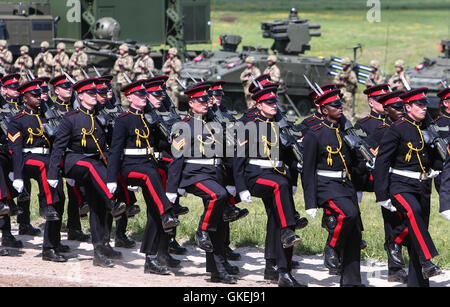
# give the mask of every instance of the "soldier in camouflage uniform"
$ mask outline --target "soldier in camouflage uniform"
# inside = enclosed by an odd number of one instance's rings
[[[54,74],[55,75],[57,76],[61,74],[61,69],[62,69],[66,72],[68,71],[70,60],[69,56],[65,53],[66,45],[63,43],[59,43],[57,46],[57,54],[55,55],[53,60]]]
[[[277,61],[277,57],[274,55],[270,55],[269,57],[268,55],[267,62],[268,66],[265,70],[263,74],[267,74],[270,76],[270,80],[274,83],[279,83],[281,80],[281,74],[280,70],[276,65]]]
[[[49,50],[48,50],[50,46],[48,42],[46,41],[45,41],[41,43],[41,50],[42,52],[37,55],[34,61],[34,64],[37,69],[37,74],[39,78],[43,77],[47,77],[51,78],[52,75],[53,57]]]
[[[372,60],[370,63],[370,65],[372,72],[366,82],[366,85],[369,86],[373,86],[381,84],[383,84],[384,80],[384,79],[383,75],[379,69],[379,62],[376,60]]]
[[[406,86],[403,84],[401,76],[405,76],[404,77],[408,84],[410,84],[410,79],[408,75],[404,72],[404,61],[402,60],[397,60],[395,63],[395,67],[396,73],[390,78],[388,83],[392,89],[394,91],[399,90],[403,90],[403,91],[407,90]]]
[[[357,77],[351,66],[351,62],[350,58],[346,57],[342,59],[343,70],[336,75],[334,79],[334,83],[341,91],[343,95],[342,99],[344,116],[349,120],[353,120],[354,116],[354,107],[355,95],[357,88]]]
[[[177,48],[170,48],[168,52],[168,58],[164,64],[162,68],[162,72],[169,77],[166,83],[167,89],[167,93],[177,108],[179,107],[178,98],[179,95],[177,78],[178,78],[180,73],[182,69],[182,65],[181,61],[177,58]]]
[[[119,89],[123,87],[128,84],[128,83],[124,75],[124,72],[132,81],[134,77],[133,74],[133,68],[134,64],[133,57],[128,54],[129,48],[126,44],[122,44],[119,48],[120,57],[116,61],[114,65],[114,73],[116,77],[117,88]],[[129,103],[124,94],[120,92],[122,105],[125,111],[128,111]]]
[[[26,83],[28,80],[27,75],[27,71],[32,69],[33,67],[33,62],[32,58],[28,55],[29,51],[29,47],[27,46],[23,46],[20,48],[21,56],[19,56],[14,64],[14,68],[20,75],[21,76],[20,83]]]
[[[88,62],[88,55],[83,51],[84,47],[84,43],[82,41],[78,41],[74,44],[75,50],[75,51],[72,55],[69,62],[69,66],[72,70],[71,73],[73,77],[77,82],[85,79],[84,75],[82,71],[84,69],[86,69]]]
[[[140,55],[139,59],[136,62],[134,66],[134,72],[136,75],[136,80],[147,79],[151,78],[150,72],[154,72],[154,63],[153,59],[149,56],[149,48],[145,46],[141,46],[138,50],[138,54]]]
[[[7,41],[5,40],[0,40],[0,68],[2,68],[6,71],[0,73],[8,74],[11,73],[11,69],[13,62],[13,57],[12,52],[8,50]]]
[[[254,78],[256,78],[261,75],[261,74],[260,70],[256,67],[254,66],[255,62],[255,58],[251,56],[248,56],[245,61],[247,64],[247,68],[241,73],[240,78],[241,81],[243,85],[245,98],[247,106],[248,109],[252,108],[254,104],[254,102],[251,97],[252,95],[249,90],[250,85],[252,84],[252,80],[251,76],[253,75]]]

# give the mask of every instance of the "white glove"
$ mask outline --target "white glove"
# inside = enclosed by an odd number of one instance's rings
[[[389,200],[382,201],[377,203],[381,206],[392,212],[396,212],[397,211],[395,207],[392,204],[392,203],[391,199],[387,199]]]
[[[110,193],[113,194],[116,192],[117,188],[117,183],[107,183],[107,187]]]
[[[138,186],[127,186],[127,189],[132,192],[137,192],[135,193],[139,192],[140,187]]]
[[[226,186],[226,191],[227,189],[228,193],[234,197],[236,196],[236,187],[234,186]]]
[[[431,171],[428,175],[428,178],[431,179],[435,178],[441,174],[441,171],[438,171],[431,169]]]
[[[66,178],[66,181],[69,186],[74,187],[76,183],[74,179]]]
[[[447,211],[444,211],[441,213],[444,218],[448,220],[450,220],[450,210],[445,210]]]
[[[366,167],[370,170],[374,170],[375,168],[375,163],[372,165],[369,164],[369,162],[366,162]]]
[[[361,202],[362,204],[363,193],[364,192],[357,192],[357,197],[359,205]]]
[[[292,190],[293,195],[295,195],[297,191],[297,187],[295,185],[294,187],[293,185]]]
[[[166,195],[168,199],[171,203],[175,203],[176,199],[177,199],[178,195],[177,193],[166,193]]]
[[[24,189],[24,183],[22,179],[17,179],[15,180],[14,180],[12,184],[15,189],[20,193],[22,193]]]
[[[50,187],[55,188],[58,186],[59,181],[57,180],[50,180],[48,179],[47,181],[50,186]]]
[[[310,217],[315,218],[319,209],[317,208],[314,208],[306,210],[306,212]]]
[[[240,192],[239,195],[240,199],[245,202],[248,203],[249,203],[253,200],[251,200],[251,195],[249,191],[247,190]]]
[[[12,181],[14,181],[14,173],[12,172],[11,171],[8,175],[9,179]]]
[[[177,191],[180,196],[185,197],[187,196],[187,193],[185,189],[179,188]]]

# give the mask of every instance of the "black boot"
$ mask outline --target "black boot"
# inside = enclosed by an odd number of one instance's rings
[[[22,241],[18,240],[12,235],[10,231],[4,231],[2,237],[2,246],[5,247],[18,248],[22,248],[23,246],[23,245]]]
[[[162,266],[173,268],[176,268],[180,266],[181,262],[180,260],[174,258],[169,254],[159,254],[158,252],[157,258],[158,264]]]
[[[241,259],[241,254],[238,253],[234,251],[228,246],[225,249],[226,260],[227,259],[233,261],[237,261]]]
[[[266,280],[273,281],[277,282],[279,278],[278,267],[277,269],[276,260],[274,259],[266,259],[266,264],[264,272],[264,279]]]
[[[10,209],[10,211],[9,215],[12,216],[16,216],[22,214],[24,212],[22,208],[18,205],[16,203],[14,200],[8,200],[7,203]]]
[[[130,248],[132,248],[136,246],[136,242],[128,237],[127,237],[125,233],[120,232],[116,232],[115,241],[115,247]]]
[[[105,243],[103,247],[103,252],[108,258],[113,259],[122,259],[122,253],[119,251],[114,250],[109,243]]]
[[[41,234],[41,230],[39,228],[35,228],[30,224],[20,224],[19,227],[19,235],[26,235],[33,236],[37,236]]]
[[[80,205],[79,210],[80,219],[84,220],[88,218],[88,214],[90,209],[88,204],[84,202]]]
[[[388,256],[391,261],[399,266],[404,267],[405,265],[404,258],[403,260],[402,253],[402,247],[393,241],[389,241],[391,242],[387,242],[384,244],[384,248],[387,252]]]
[[[44,261],[59,262],[67,262],[67,260],[64,256],[59,254],[55,249],[45,249],[42,254],[42,258]]]
[[[195,240],[198,247],[203,250],[207,252],[213,252],[213,248],[212,243],[210,239],[209,234],[205,231],[201,230],[197,230],[196,234],[195,235]]]
[[[308,224],[309,223],[307,218],[303,217],[299,217],[301,218],[296,219],[296,224],[295,229],[298,230],[305,228]]]
[[[248,209],[244,208],[245,209],[241,209],[237,207],[234,208],[237,208],[239,212],[237,216],[229,222],[233,222],[243,218],[246,217],[249,213]]]
[[[111,215],[112,215],[114,220],[116,221],[120,219],[122,216],[122,215],[126,210],[126,204],[123,202],[119,202],[112,200],[111,199],[109,206],[110,204]]]
[[[83,242],[85,242],[89,241],[91,235],[83,233],[81,230],[75,230],[69,229],[68,232],[68,240]]]
[[[0,257],[4,256],[8,256],[9,255],[9,251],[6,249],[0,249]]]
[[[128,205],[126,209],[126,214],[128,218],[132,218],[141,212],[140,207],[137,205]]]
[[[64,245],[60,243],[57,247],[54,248],[54,250],[58,253],[69,253],[70,251],[70,247],[66,245]]]
[[[223,221],[228,222],[229,222],[236,219],[239,214],[239,209],[229,203],[226,203],[224,207],[223,216]]]
[[[403,284],[407,284],[408,279],[408,275],[404,269],[389,269],[388,272],[388,282],[398,282]]]
[[[281,231],[281,241],[284,249],[285,248],[286,249],[298,244],[302,244],[300,243],[302,242],[299,236],[295,234],[295,232],[289,228],[283,228]]]
[[[325,246],[324,253],[324,265],[329,269],[329,273],[332,275],[339,275],[341,272],[342,268],[342,264],[339,258],[339,256],[335,249],[330,246],[328,244]]]
[[[173,206],[172,209],[174,215],[177,216],[184,215],[188,213],[189,213],[189,209],[190,208],[181,206],[177,201]]]
[[[171,232],[173,228],[177,227],[180,223],[179,220],[170,213],[166,213],[161,216],[162,221],[162,225],[165,232]]]
[[[169,252],[170,253],[178,255],[183,255],[187,253],[187,249],[179,244],[176,240],[176,239],[172,237],[169,242],[168,250]]]
[[[94,255],[93,264],[94,266],[98,266],[106,268],[110,268],[114,267],[114,265],[113,261],[106,256],[104,252],[104,246],[100,245],[94,247]]]
[[[48,222],[53,221],[59,221],[60,219],[60,217],[53,205],[45,205],[39,209],[41,217],[46,218],[44,219]]]
[[[436,276],[442,274],[442,270],[436,265],[429,260],[428,260],[424,262],[422,266],[422,274],[424,279],[428,279],[434,276]]]
[[[279,273],[278,286],[281,287],[306,287],[306,285],[303,285],[297,282],[295,278],[290,274],[292,273],[285,272],[281,272]]]
[[[227,261],[226,260],[223,264],[224,267],[226,271],[229,275],[238,275],[240,272],[239,268],[237,266],[233,265],[232,265]]]
[[[167,267],[159,265],[155,256],[146,255],[146,259],[144,267],[144,273],[156,274],[161,275],[169,275],[172,273],[171,272]]]
[[[211,273],[211,282],[216,283],[232,284],[236,284],[237,282],[236,278],[232,276],[225,272],[215,272]]]
[[[0,216],[5,215],[9,215],[10,213],[10,207],[5,203],[0,201]]]

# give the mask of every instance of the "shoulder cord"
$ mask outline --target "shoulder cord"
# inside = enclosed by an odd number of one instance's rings
[[[339,146],[334,152],[331,146],[327,146],[327,150],[328,154],[327,163],[329,166],[333,166],[333,162],[332,155],[340,154],[339,155],[344,165],[345,169],[348,179],[350,179],[350,174],[345,160],[341,152],[342,146],[342,140],[339,134],[339,128],[329,127],[326,123],[322,123],[326,126],[331,129],[335,129],[337,139],[339,144]]]
[[[54,101],[57,105],[64,106],[66,108],[66,112],[70,111],[69,110],[69,104],[60,103],[56,100]]]
[[[261,136],[261,138],[264,143],[264,153],[268,155],[267,156],[271,163],[275,171],[284,176],[287,172],[285,171],[287,170],[281,171],[275,166],[275,162],[272,160],[270,152],[270,149],[278,144],[278,137],[277,132],[275,128],[275,126],[273,122],[270,122],[270,124],[275,136],[275,142],[273,143],[269,142],[266,135]],[[259,118],[258,119],[259,121],[264,122],[266,122]]]
[[[107,164],[107,160],[104,154],[99,145],[97,140],[94,135],[95,127],[94,117],[93,114],[89,114],[84,111],[80,108],[77,109],[81,111],[81,112],[87,115],[91,118],[91,128],[89,132],[87,132],[85,128],[82,128],[83,137],[82,138],[81,145],[82,147],[86,147],[87,143],[86,140],[86,136],[91,136],[95,143],[106,166]]]
[[[386,122],[386,118],[380,118],[376,117],[371,114],[369,114],[369,116],[377,120],[381,120],[385,125]]]
[[[142,143],[140,139],[141,138],[145,139],[147,146],[150,151],[151,155],[155,161],[156,163],[157,161],[152,148],[149,142],[150,130],[144,118],[144,115],[142,114],[138,114],[131,112],[133,111],[128,111],[129,113],[140,117],[144,125],[147,132],[145,135],[144,131],[142,135],[137,127],[135,130],[136,136],[136,147],[142,148]]]
[[[203,141],[203,135],[197,135],[197,139],[200,143],[200,152],[204,155],[205,155],[205,151],[204,146],[207,145],[209,145],[208,146],[213,144],[216,142],[221,145],[220,141],[216,140],[213,133],[212,132],[209,128],[207,124],[203,119],[199,119],[194,116],[193,118],[196,120],[201,120],[203,124],[203,125],[207,130],[210,135],[211,136],[207,136],[207,137],[210,141],[211,142]]]
[[[25,114],[36,117],[40,128],[37,128],[37,133],[34,133],[33,129],[28,127],[29,137],[26,143],[32,145],[33,143],[33,136],[38,137],[42,137],[48,144],[50,148],[51,146],[51,145],[47,137],[45,136],[44,131],[43,125],[38,114],[31,114],[24,111]]]
[[[405,161],[409,163],[411,160],[412,156],[412,152],[415,151],[423,174],[424,174],[425,178],[428,179],[428,176],[423,166],[422,162],[420,158],[419,152],[420,152],[424,149],[425,145],[424,138],[423,140],[423,135],[421,131],[419,126],[412,122],[407,119],[404,119],[411,124],[416,127],[419,132],[420,138],[421,138],[422,146],[419,150],[419,148],[414,148],[411,142],[408,142],[407,147],[408,145],[409,150],[406,156],[405,157]]]

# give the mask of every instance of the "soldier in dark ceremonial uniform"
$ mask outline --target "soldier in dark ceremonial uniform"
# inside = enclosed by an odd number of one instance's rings
[[[319,124],[323,121],[323,116],[321,113],[320,108],[318,105],[314,105],[316,106],[316,111],[311,115],[304,119],[301,123],[303,125],[309,128],[313,127]],[[336,85],[332,84],[328,85],[321,86],[322,91],[325,93],[329,92],[329,91],[337,89]],[[313,101],[315,101],[318,97],[317,93],[315,91],[311,91],[308,95],[312,100]]]
[[[246,123],[255,129],[253,134],[249,131],[237,138],[237,157],[234,161],[233,168],[234,178],[240,199],[246,202],[251,202],[251,195],[262,198],[265,205],[269,220],[272,218],[273,232],[267,234],[266,241],[275,245],[275,250],[266,256],[273,257],[276,263],[278,275],[278,285],[282,287],[292,287],[301,286],[291,274],[293,250],[293,246],[301,243],[301,239],[295,234],[296,221],[293,197],[293,186],[297,185],[298,176],[291,152],[281,144],[281,138],[275,118],[277,114],[277,85],[265,88],[256,92],[252,97],[256,102],[257,116],[252,120]],[[262,144],[264,150],[255,149],[253,144]]]
[[[141,252],[146,254],[144,272],[165,275],[170,274],[168,268],[158,263],[156,255],[159,247],[159,237],[164,233],[179,225],[179,221],[172,215],[172,206],[165,194],[161,178],[158,172],[157,161],[154,154],[154,146],[158,140],[154,129],[147,121],[144,116],[147,94],[144,84],[145,80],[142,80],[129,84],[121,89],[130,104],[128,112],[122,113],[115,123],[110,154],[110,162],[108,168],[108,185],[110,192],[114,193],[117,188],[117,181],[119,173],[128,185],[141,186],[147,206],[147,223],[141,248]]]
[[[432,170],[442,168],[442,162],[435,151],[431,147],[423,131],[426,127],[422,122],[426,116],[428,100],[426,94],[429,89],[421,88],[405,93],[399,97],[405,102],[406,115],[400,120],[392,124],[383,135],[377,157],[374,172],[376,201],[382,206],[391,211],[400,213],[404,224],[392,231],[391,241],[402,235],[407,241],[408,251],[410,258],[408,274],[408,286],[429,286],[429,278],[441,273],[441,269],[431,262],[432,258],[439,255],[428,230],[430,211],[431,180],[438,172]]]
[[[447,156],[442,173],[442,181],[440,197],[440,212],[445,219],[450,220],[450,145],[448,145],[447,148]]]
[[[107,169],[106,165],[107,161],[105,156],[106,146],[106,135],[95,116],[95,107],[97,103],[97,92],[96,79],[86,79],[75,84],[73,88],[78,94],[81,105],[74,111],[69,113],[61,120],[52,152],[48,178],[52,180],[59,175],[61,162],[64,176],[82,184],[86,190],[86,196],[90,211],[90,225],[92,241],[94,248],[94,254],[93,265],[111,268],[114,264],[111,259],[120,257],[119,252],[114,251],[105,239],[107,234],[106,219],[107,211],[110,211],[114,218],[119,218],[126,209],[125,203],[116,201],[115,195],[110,192],[106,184]]]
[[[330,233],[326,245],[325,254],[329,253],[333,256],[326,257],[325,265],[330,269],[341,275],[340,286],[361,286],[360,261],[360,246],[363,228],[355,189],[351,181],[350,175],[353,168],[360,167],[359,161],[344,140],[344,135],[340,128],[340,121],[343,115],[340,91],[334,90],[317,98],[315,102],[320,106],[325,119],[322,123],[312,128],[304,138],[304,165],[302,174],[306,212],[314,218],[319,208],[323,208],[328,214],[334,217],[326,226]]]
[[[67,216],[68,239],[83,242],[88,242],[90,235],[83,233],[81,228],[80,215],[84,218],[87,218],[87,214],[89,210],[88,204],[86,202],[86,197],[83,189],[76,185],[74,180],[66,178],[66,185],[68,197]],[[49,107],[54,107],[61,117],[66,114],[74,111],[72,100],[73,91],[72,87],[73,85],[70,80],[69,81],[65,75],[60,75],[48,81],[53,87],[56,98]]]
[[[176,134],[172,142],[172,151],[175,159],[168,167],[167,194],[170,201],[175,202],[180,189],[199,197],[203,200],[204,208],[195,237],[197,245],[206,252],[206,270],[211,273],[211,281],[233,284],[237,282],[235,278],[227,273],[224,264],[226,259],[224,245],[225,228],[224,223],[224,208],[229,199],[228,192],[225,187],[223,163],[222,159],[223,151],[223,135],[218,124],[214,125],[207,121],[208,104],[209,100],[208,92],[210,85],[194,87],[185,91],[189,98],[189,104],[191,111],[174,130]]]
[[[38,81],[30,81],[20,87],[19,89],[24,100],[25,105],[22,111],[11,120],[8,127],[8,140],[9,148],[12,153],[12,160],[14,177],[13,186],[20,194],[24,188],[24,179],[34,178],[38,183],[39,189],[39,197],[40,213],[46,220],[44,232],[43,254],[42,255],[43,260],[59,262],[64,262],[68,260],[59,253],[69,251],[68,246],[60,244],[60,232],[65,199],[62,185],[57,189],[57,184],[62,182],[62,177],[57,174],[50,183],[48,180],[48,175],[50,156],[51,142],[50,137],[45,130],[46,120],[42,115],[40,109],[41,99],[41,91]]]

